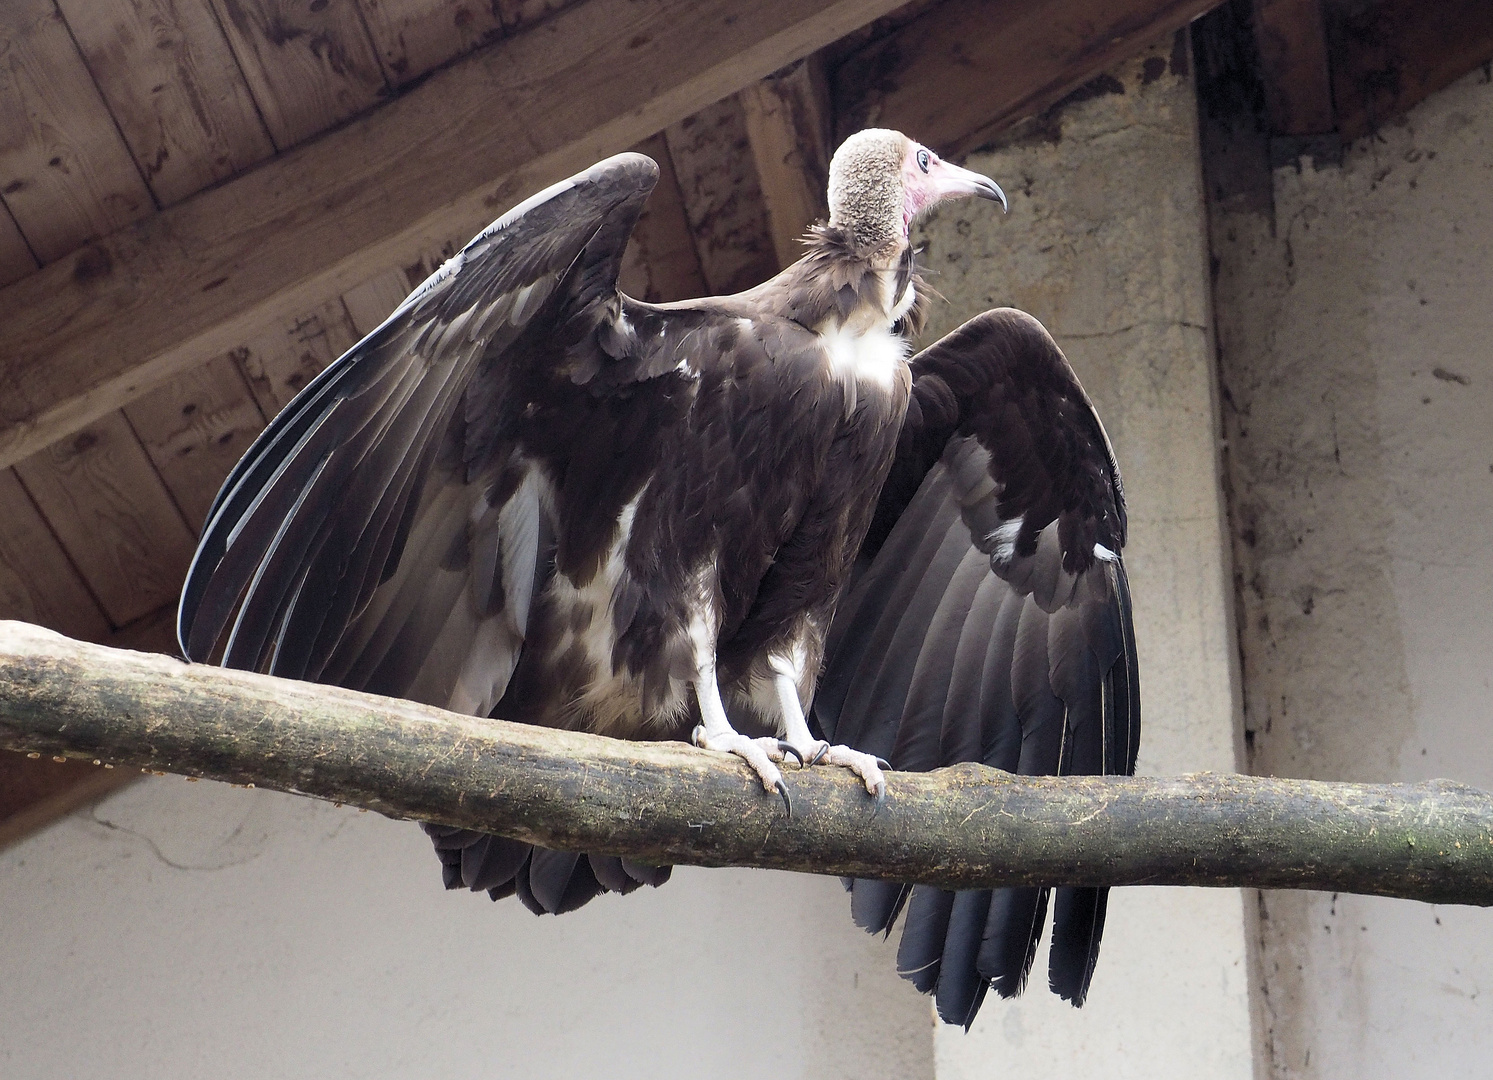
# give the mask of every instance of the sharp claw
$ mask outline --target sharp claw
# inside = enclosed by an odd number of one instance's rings
[[[879,784],[874,794],[874,801],[879,808],[884,805],[886,800],[887,788],[886,783]]]
[[[885,759],[880,757],[875,757],[875,760],[879,768],[885,771],[893,771],[893,769],[889,762]]]
[[[830,747],[829,743],[825,742],[821,744],[820,748],[813,758],[808,764],[811,766],[816,765],[826,757],[829,752]]]
[[[785,806],[787,817],[791,819],[792,815],[792,807],[787,788],[781,779],[774,784],[775,789],[782,798]]]
[[[805,763],[803,756],[794,746],[785,740],[779,739],[777,742],[778,749],[786,755],[792,754],[797,760],[801,768]]]

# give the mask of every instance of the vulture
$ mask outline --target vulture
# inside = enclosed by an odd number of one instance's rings
[[[638,739],[676,738],[738,756],[787,803],[783,768],[845,767],[878,799],[892,770],[925,770],[970,760],[1019,774],[1131,774],[1138,746],[1139,698],[1129,592],[1121,555],[1127,525],[1120,476],[1106,433],[1062,352],[1037,320],[1015,309],[988,310],[914,356],[909,345],[930,299],[908,237],[915,218],[940,201],[967,195],[1007,203],[998,185],[892,130],[855,133],[831,160],[828,221],[809,230],[802,259],[743,293],[652,305],[617,291],[622,254],[660,170],[648,156],[625,152],[538,193],[501,216],[415,290],[380,326],[320,374],[271,422],[227,478],[211,510],[181,596],[177,634],[187,657],[384,694],[471,714]],[[897,966],[951,1023],[970,1025],[989,988],[1008,998],[1023,989],[1051,906],[1050,989],[1079,1006],[1090,986],[1105,916],[1106,890],[1070,887],[958,891],[858,879],[848,884],[854,921],[875,934],[904,919]],[[448,886],[515,896],[536,913],[570,911],[600,894],[662,884],[670,869],[615,858],[547,850],[474,831],[428,825]]]

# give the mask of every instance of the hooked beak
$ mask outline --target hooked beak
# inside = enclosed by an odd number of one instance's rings
[[[1008,203],[1004,192],[996,182],[987,176],[939,160],[929,169],[930,177],[937,199],[970,195],[981,198],[1000,202],[1004,212],[1008,212]]]

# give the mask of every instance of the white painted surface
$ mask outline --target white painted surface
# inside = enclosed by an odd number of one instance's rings
[[[1249,726],[1256,772],[1369,782],[1443,777],[1493,787],[1493,280],[1493,85],[1478,71],[1352,148],[1341,168],[1278,169],[1273,178],[1273,210],[1235,200],[1214,210],[1222,376],[1227,392]],[[1269,1072],[1279,1080],[1493,1076],[1493,911],[1306,893],[1265,893],[1261,925]]]
[[[1089,391],[1115,444],[1130,507],[1130,539],[1124,554],[1133,589],[1142,686],[1141,772],[1234,771],[1237,760],[1236,678],[1222,504],[1218,480],[1208,284],[1194,97],[1189,74],[1172,71],[1169,43],[1112,71],[1119,93],[1108,93],[1064,109],[1058,141],[1038,139],[969,158],[968,166],[997,180],[1012,198],[1008,217],[990,203],[953,203],[922,231],[932,282],[951,302],[935,310],[927,341],[987,307],[1009,304],[1032,312],[1050,328]],[[1046,991],[1046,948],[1038,956],[1027,994],[1010,1003],[988,998],[971,1034],[943,1027],[935,1034],[939,1080],[1014,1077],[1248,1078],[1253,1068],[1244,913],[1239,891],[1131,889],[1112,893],[1104,944],[1087,1005],[1076,1011]]]
[[[418,827],[302,798],[171,777],[150,778],[0,854],[0,1076],[7,1080],[214,1078],[516,1077],[561,1080],[584,1076],[746,1078],[931,1077],[931,1026],[925,1001],[894,975],[894,948],[854,928],[838,881],[763,871],[678,869],[667,886],[622,897],[603,897],[567,916],[537,918],[513,902],[440,890],[438,863]]]

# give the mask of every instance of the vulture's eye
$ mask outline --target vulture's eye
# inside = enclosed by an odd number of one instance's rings
[[[917,153],[916,161],[920,169],[925,173],[929,171],[930,157],[929,152],[925,149],[920,148]]]

